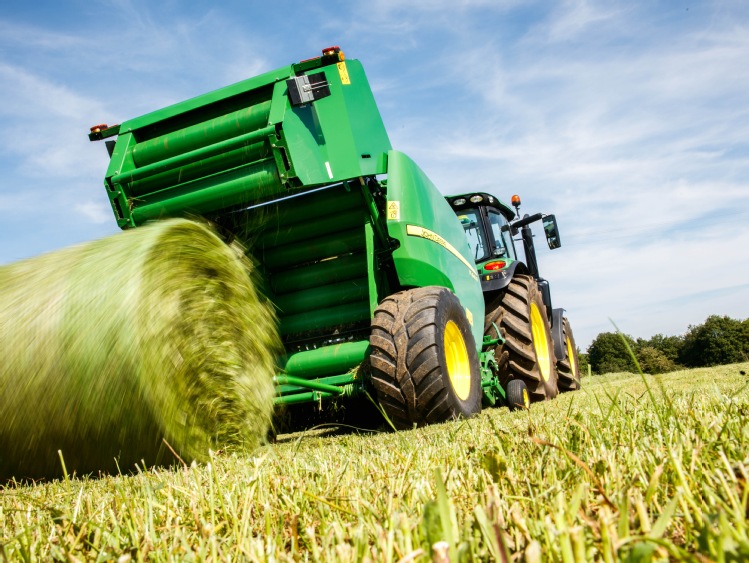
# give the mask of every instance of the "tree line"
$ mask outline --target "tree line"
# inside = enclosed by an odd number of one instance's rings
[[[644,373],[656,374],[669,372],[682,368],[702,367],[749,361],[749,318],[742,321],[725,316],[712,315],[708,317],[703,324],[689,326],[685,335],[673,336],[655,335],[649,339],[635,338],[629,335],[612,332],[600,333],[593,341],[585,354],[580,354],[581,368],[585,374],[589,363],[592,372],[599,374],[618,372],[637,372],[633,357],[627,347],[631,350]]]

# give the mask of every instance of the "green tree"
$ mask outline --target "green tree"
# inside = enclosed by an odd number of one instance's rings
[[[651,346],[643,346],[638,349],[636,355],[641,368],[644,373],[655,374],[659,374],[674,371],[677,367],[675,363],[671,360],[660,350]]]
[[[628,343],[632,350],[635,350],[636,346],[635,342],[631,336],[610,332],[605,332],[599,334],[593,341],[588,349],[588,360],[593,371],[599,374],[626,371],[632,372],[636,370],[634,362],[622,338]]]
[[[581,376],[588,376],[588,364],[589,366],[588,354],[584,353],[578,348],[578,355],[579,369]]]
[[[749,356],[749,324],[747,320],[741,321],[725,316],[711,315],[702,325],[690,326],[684,338],[684,342],[679,355],[679,361],[689,367],[697,367],[718,365],[746,361]]]
[[[654,335],[648,340],[637,338],[637,347],[638,351],[646,347],[650,347],[662,353],[669,361],[676,363],[684,341],[684,336],[665,336],[659,333]]]

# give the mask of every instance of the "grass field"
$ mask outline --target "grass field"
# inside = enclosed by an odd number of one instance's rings
[[[34,486],[9,486],[0,491],[0,556],[10,560],[198,560],[207,559],[274,561],[445,561],[524,560],[528,561],[635,560],[749,561],[749,375],[749,363],[721,367],[677,372],[658,377],[618,374],[583,379],[583,389],[519,413],[490,408],[476,418],[399,433],[355,433],[327,435],[322,430],[285,437],[258,450],[252,458],[226,452],[215,454],[208,465],[171,469],[143,469],[137,476],[70,480]]]

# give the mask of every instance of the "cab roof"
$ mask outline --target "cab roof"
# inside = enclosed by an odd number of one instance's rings
[[[484,192],[472,192],[469,193],[451,196],[446,196],[446,199],[453,209],[457,211],[462,209],[471,208],[481,205],[493,208],[500,212],[509,222],[516,217],[514,210],[509,206],[494,196]]]

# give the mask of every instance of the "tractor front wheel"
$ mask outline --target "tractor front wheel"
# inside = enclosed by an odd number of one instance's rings
[[[530,407],[530,399],[526,384],[520,379],[513,379],[508,382],[506,389],[506,401],[507,405],[510,410],[527,409]]]
[[[563,317],[562,325],[563,347],[563,355],[565,356],[557,361],[558,383],[559,391],[564,392],[573,391],[579,389],[581,384],[579,367],[578,354],[573,334],[567,317]]]
[[[403,291],[389,296],[381,302],[374,315],[370,337],[372,381],[381,405],[395,427],[402,429],[459,418],[466,418],[480,412],[482,394],[480,368],[476,347],[465,312],[458,299],[449,289],[431,286]]]
[[[513,379],[522,379],[527,386],[532,401],[549,400],[558,395],[556,364],[550,326],[543,301],[535,280],[530,276],[516,275],[499,298],[489,307],[485,320],[485,334],[495,339],[501,335],[506,341],[497,347],[495,353],[499,366],[499,377],[502,384],[506,388]]]

